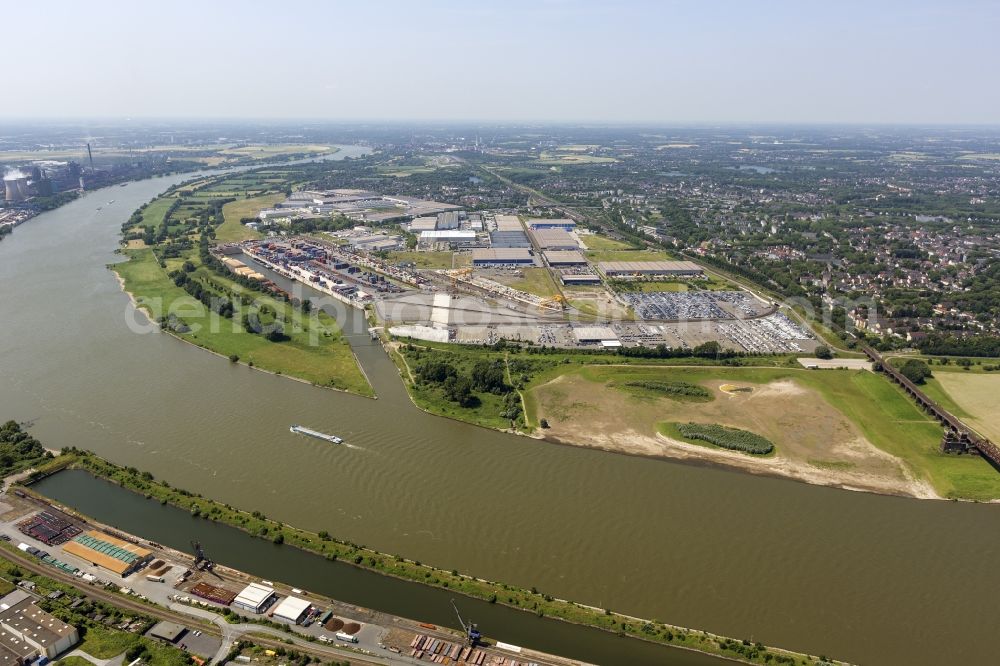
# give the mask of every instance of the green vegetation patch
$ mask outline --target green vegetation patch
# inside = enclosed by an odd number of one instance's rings
[[[165,331],[223,356],[266,370],[302,379],[319,386],[331,387],[365,395],[373,393],[336,321],[320,310],[306,312],[283,300],[247,289],[228,276],[220,274],[201,264],[199,257],[193,253],[187,253],[163,267],[158,263],[153,249],[126,250],[130,261],[115,265],[114,269],[124,281],[125,288]],[[189,262],[195,269],[188,273],[185,284],[196,283],[190,289],[200,294],[210,293],[217,303],[228,302],[229,306],[209,307],[183,287],[177,285],[171,275],[177,263]],[[252,315],[262,332],[257,334],[248,329],[244,323]],[[268,336],[263,333],[265,326],[268,331],[281,329],[281,336]]]
[[[5,477],[33,466],[47,458],[52,457],[35,438],[25,432],[19,424],[12,420],[0,425],[0,477]]]
[[[674,381],[648,379],[644,380],[633,380],[611,385],[632,393],[666,397],[678,400],[707,401],[714,399],[710,390],[702,386],[682,381]]]
[[[702,424],[690,422],[692,423],[669,423],[684,439],[707,442],[718,447],[756,455],[766,455],[772,453],[775,445],[769,440],[755,433],[748,431],[715,424]]]

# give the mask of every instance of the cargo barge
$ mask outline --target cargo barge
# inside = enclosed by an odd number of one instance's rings
[[[327,441],[336,444],[341,444],[344,440],[336,436],[323,433],[298,425],[292,425],[290,428],[290,432],[298,434],[302,434]]]

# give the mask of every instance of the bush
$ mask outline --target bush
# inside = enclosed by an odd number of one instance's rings
[[[739,429],[713,424],[686,423],[688,424],[676,424],[677,429],[684,438],[705,441],[720,447],[757,455],[764,455],[770,453],[774,450],[774,444],[769,440],[755,433]]]
[[[636,380],[623,383],[623,387],[638,389],[660,394],[670,397],[682,397],[708,399],[712,397],[711,392],[704,387],[687,382],[679,381],[647,380]]]
[[[822,346],[817,346],[814,352],[815,357],[821,359],[833,359],[833,354],[830,348],[826,346],[820,345]]]

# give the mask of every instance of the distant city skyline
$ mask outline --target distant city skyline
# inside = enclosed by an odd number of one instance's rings
[[[1000,124],[1000,90],[994,84],[996,63],[1000,62],[1000,5],[985,1],[840,3],[634,2],[610,3],[574,0],[495,2],[218,2],[120,5],[106,0],[77,3],[58,1],[41,5],[19,2],[4,9],[5,97],[0,119],[93,118],[230,118],[389,122],[430,121],[642,124],[783,123]]]

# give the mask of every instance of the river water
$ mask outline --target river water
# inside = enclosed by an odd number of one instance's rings
[[[382,612],[459,629],[451,603],[454,593],[387,577],[340,562],[332,562],[289,546],[278,546],[233,528],[191,516],[189,512],[142,497],[81,470],[70,470],[47,478],[32,488],[111,525],[188,553],[192,539],[203,544],[208,555],[217,561],[268,580],[272,579]],[[609,666],[627,663],[633,666],[722,666],[730,661],[686,650],[674,649],[646,642],[622,638],[608,632],[576,626],[487,602],[458,597],[456,602],[465,617],[479,624],[490,638]],[[380,621],[378,616],[361,619]],[[392,623],[381,617],[383,625]]]
[[[20,226],[0,247],[0,417],[34,421],[32,433],[53,449],[71,444],[149,471],[172,484],[294,524],[429,563],[648,618],[860,662],[890,664],[993,663],[993,651],[984,637],[992,632],[1000,573],[992,564],[1000,554],[999,507],[874,496],[700,466],[622,456],[498,433],[424,414],[412,406],[390,360],[363,332],[350,338],[380,398],[372,400],[321,389],[233,364],[159,332],[135,333],[137,317],[106,264],[116,261],[119,229],[132,210],[181,177],[168,177],[95,192]],[[291,422],[340,435],[358,448],[337,447],[288,433]]]

